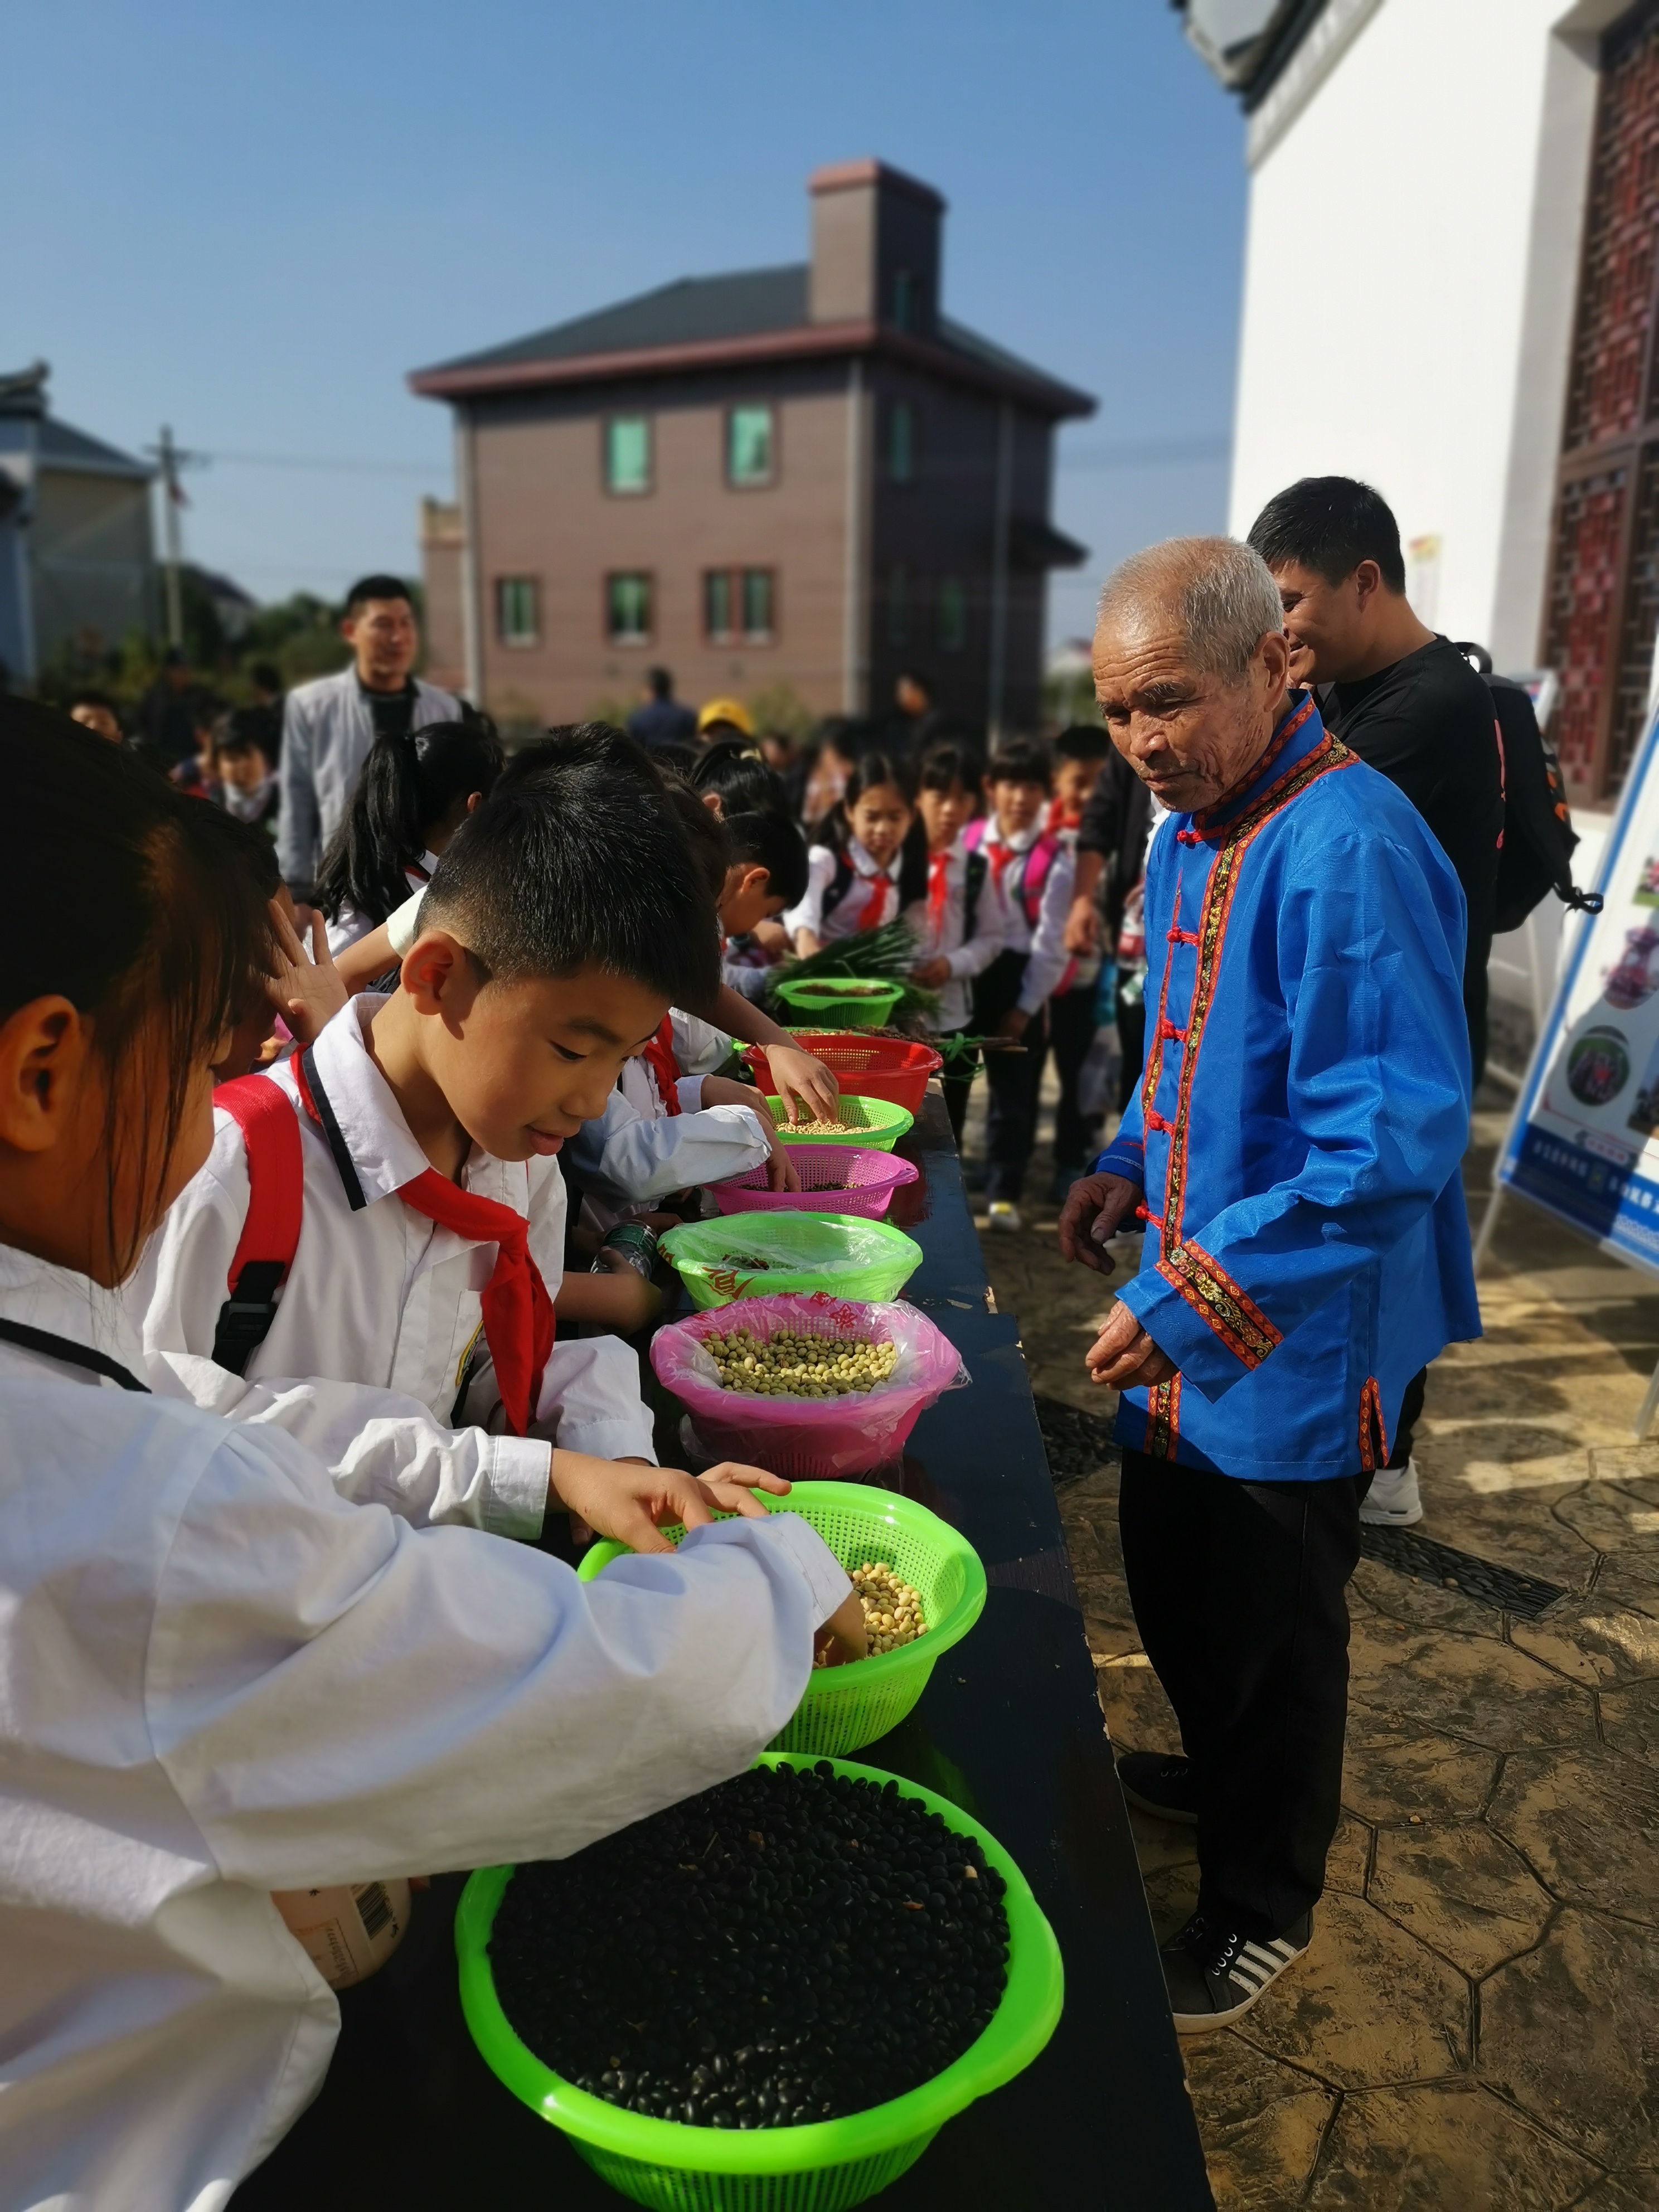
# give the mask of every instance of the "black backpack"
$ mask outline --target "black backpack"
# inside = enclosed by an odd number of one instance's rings
[[[1504,821],[1494,908],[1495,933],[1517,929],[1551,890],[1571,910],[1599,915],[1603,902],[1601,894],[1579,889],[1573,882],[1571,857],[1579,840],[1572,829],[1559,758],[1543,739],[1529,694],[1520,683],[1493,674],[1490,654],[1480,646],[1465,642],[1456,647],[1478,670],[1490,688],[1501,742]]]

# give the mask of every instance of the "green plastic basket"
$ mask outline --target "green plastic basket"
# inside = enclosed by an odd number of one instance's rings
[[[683,1224],[662,1236],[661,1247],[679,1273],[696,1309],[706,1311],[748,1297],[823,1291],[856,1303],[882,1303],[896,1297],[924,1256],[915,1241],[885,1223],[841,1214],[780,1212],[725,1216],[711,1221]]]
[[[787,1006],[799,1014],[821,1017],[854,1029],[878,1029],[887,1024],[906,988],[904,983],[872,979],[817,976],[781,980],[775,986],[777,995]]]
[[[888,1101],[844,1092],[837,1101],[836,1128],[804,1134],[791,1124],[787,1109],[778,1097],[769,1097],[766,1102],[780,1135],[786,1144],[849,1144],[889,1152],[914,1124],[914,1114]]]
[[[810,1481],[796,1484],[787,1498],[753,1493],[769,1511],[796,1511],[816,1530],[844,1567],[884,1560],[919,1592],[929,1628],[912,1644],[836,1667],[815,1669],[797,1711],[769,1747],[769,1751],[834,1757],[861,1749],[896,1727],[919,1700],[937,1661],[974,1627],[986,1602],[987,1580],[982,1563],[964,1538],[930,1510],[908,1498],[861,1484]],[[629,1548],[610,1539],[592,1545],[578,1569],[580,1579],[589,1582]],[[675,1542],[684,1531],[667,1531]]]
[[[866,1767],[835,1761],[837,1773],[879,1784],[894,1780],[901,1795],[920,1801],[955,1832],[975,1838],[1005,1881],[1010,1953],[1006,1984],[995,2014],[974,2045],[940,2074],[897,2099],[845,2118],[752,2132],[695,2126],[626,2112],[575,2087],[540,2061],[515,2035],[496,1997],[486,1949],[495,1912],[514,1868],[496,1866],[471,1875],[455,1920],[461,2001],[467,2024],[485,2062],[515,2097],[566,2132],[576,2150],[607,2184],[636,2203],[672,2212],[836,2212],[866,2201],[915,2164],[947,2120],[1022,2071],[1045,2047],[1061,2014],[1064,1972],[1056,1940],[1018,1866],[992,1836],[951,1802],[915,1784]],[[804,1757],[768,1753],[761,1764],[805,1765]]]

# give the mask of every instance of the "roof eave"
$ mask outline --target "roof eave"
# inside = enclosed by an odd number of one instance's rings
[[[803,325],[733,339],[707,340],[511,363],[442,366],[410,374],[407,386],[416,395],[454,401],[542,387],[776,361],[884,351],[954,380],[1019,398],[1054,418],[1085,416],[1096,411],[1093,397],[1039,374],[1026,377],[870,319]]]

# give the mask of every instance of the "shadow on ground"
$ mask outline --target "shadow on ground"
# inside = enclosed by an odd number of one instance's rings
[[[1565,1595],[1534,1620],[1478,1601],[1462,1589],[1364,1559],[1351,1588],[1352,1680],[1342,1817],[1310,1955],[1234,2029],[1184,2043],[1188,2079],[1221,2208],[1349,2207],[1372,2212],[1650,2212],[1659,2204],[1659,1443],[1636,1443],[1631,1426],[1659,1352],[1659,1290],[1516,1202],[1507,1205],[1480,1286],[1486,1336],[1449,1351],[1433,1369],[1419,1447],[1428,1535],[1561,1587]],[[1079,1474],[1111,1398],[1089,1386],[1081,1358],[1109,1307],[1110,1289],[1058,1256],[1045,1134],[1020,1231],[981,1237],[999,1307],[1018,1316],[1034,1389],[1096,1419],[1065,1429],[1059,1493],[1108,1729],[1121,1747],[1179,1748],[1172,1713],[1138,1642],[1123,1582],[1110,1459]],[[1184,1918],[1197,1888],[1190,1831],[1134,1816],[1143,1873],[1160,1934]],[[1478,1219],[1509,1101],[1492,1088],[1482,1097],[1465,1182]],[[966,1150],[978,1148],[978,1096]]]

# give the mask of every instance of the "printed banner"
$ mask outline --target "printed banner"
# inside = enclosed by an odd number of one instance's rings
[[[1655,771],[1659,720],[1655,720],[1632,765],[1597,881],[1606,901],[1601,915],[1584,918],[1534,1055],[1498,1164],[1498,1180],[1626,1260],[1659,1273],[1659,774]]]

